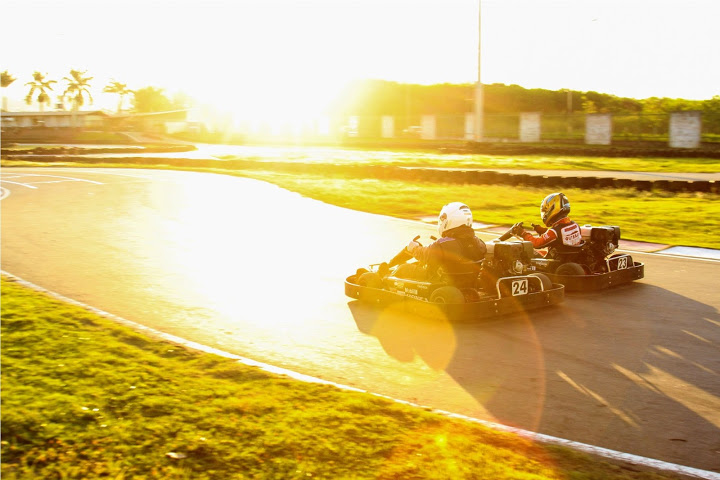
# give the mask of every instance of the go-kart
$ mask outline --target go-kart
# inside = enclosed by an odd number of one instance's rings
[[[619,226],[599,226],[585,225],[580,227],[583,244],[576,247],[564,246],[562,250],[550,249],[545,256],[537,254],[530,261],[536,269],[549,277],[552,282],[563,284],[567,291],[595,291],[630,282],[644,277],[644,264],[633,260],[631,254],[615,253],[619,245],[620,231]],[[512,229],[498,238],[504,242],[514,235]],[[537,231],[538,226],[533,224],[533,228]]]
[[[409,267],[422,268],[405,249],[387,263],[375,264],[359,269],[345,280],[345,292],[347,296],[370,304],[400,306],[403,310],[415,314],[432,317],[442,315],[453,321],[471,320],[518,312],[556,304],[564,301],[564,286],[554,283],[544,274],[536,272],[530,261],[533,250],[530,242],[496,242],[488,246],[488,252],[483,260],[476,263],[472,273],[451,277],[444,275],[432,280],[405,278]]]

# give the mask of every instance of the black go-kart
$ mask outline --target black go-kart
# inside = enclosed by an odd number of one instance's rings
[[[621,253],[616,253],[621,235],[619,226],[599,226],[585,225],[580,227],[583,240],[583,245],[576,247],[563,246],[563,251],[552,249],[544,257],[538,253],[530,260],[536,270],[545,274],[555,283],[562,283],[567,291],[576,291],[587,292],[600,290],[634,281],[644,277],[644,264],[633,260],[632,255]],[[514,235],[511,229],[498,239],[505,241]]]
[[[419,265],[405,249],[387,263],[375,264],[358,270],[345,281],[345,294],[362,302],[384,306],[392,304],[407,312],[428,317],[443,316],[452,321],[465,321],[502,315],[558,304],[564,300],[564,286],[551,281],[547,275],[535,272],[535,267],[530,263],[534,250],[529,242],[493,242],[488,244],[488,252],[483,260],[477,263],[475,271],[460,279],[455,276],[452,284],[446,276],[442,276],[436,281],[413,280],[402,275],[409,265]]]

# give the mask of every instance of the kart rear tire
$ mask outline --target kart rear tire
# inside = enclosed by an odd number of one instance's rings
[[[556,275],[571,276],[575,276],[586,275],[584,268],[580,264],[569,262],[570,263],[565,263],[561,265],[556,269],[555,273]]]
[[[382,282],[382,278],[376,273],[372,272],[368,272],[361,275],[358,279],[358,285],[373,288],[382,288],[383,283]]]
[[[434,303],[453,304],[461,303],[465,303],[465,299],[464,295],[461,290],[455,287],[449,286],[444,286],[438,288],[434,290],[430,297],[430,302]]]
[[[533,273],[528,275],[531,276],[539,278],[542,284],[543,291],[546,291],[552,289],[552,282],[548,276],[542,273]]]

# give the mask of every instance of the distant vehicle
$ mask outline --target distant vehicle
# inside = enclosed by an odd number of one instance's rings
[[[356,126],[350,125],[345,125],[340,128],[340,132],[343,137],[358,137],[358,131]]]
[[[416,138],[420,138],[422,135],[422,127],[420,126],[408,126],[407,128],[403,129],[402,134],[405,137]]]

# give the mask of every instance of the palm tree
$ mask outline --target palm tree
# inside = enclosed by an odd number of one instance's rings
[[[113,80],[104,88],[103,92],[110,93],[114,93],[118,95],[119,99],[117,112],[120,113],[124,102],[124,97],[134,92],[127,88],[126,84]]]
[[[87,71],[71,70],[70,73],[70,77],[63,77],[63,80],[68,84],[63,94],[63,99],[69,99],[72,103],[74,110],[77,110],[85,104],[85,97],[87,96],[90,104],[92,105],[93,99],[89,91],[90,86],[88,82],[94,78],[92,77],[82,77]]]
[[[39,92],[35,100],[39,103],[40,111],[44,111],[44,107],[47,103],[49,105],[51,101],[47,91],[52,91],[52,84],[57,83],[55,80],[46,80],[45,78],[46,74],[43,74],[36,70],[33,74],[33,81],[26,83],[26,85],[31,87],[29,92],[25,99],[27,105],[31,105],[33,101],[33,96],[35,92]]]
[[[63,99],[67,99],[71,101],[72,105],[73,118],[72,120],[73,126],[76,126],[76,113],[85,103],[85,97],[87,96],[90,104],[92,105],[93,99],[89,91],[90,86],[88,82],[94,78],[92,77],[84,77],[86,71],[75,70],[73,68],[70,72],[70,77],[63,77],[63,80],[67,82],[67,86],[63,94]]]
[[[5,90],[4,89],[11,85],[16,79],[6,70],[0,73],[0,83],[3,90],[2,105],[2,110],[6,111],[8,110],[7,105],[7,98],[5,94]]]

